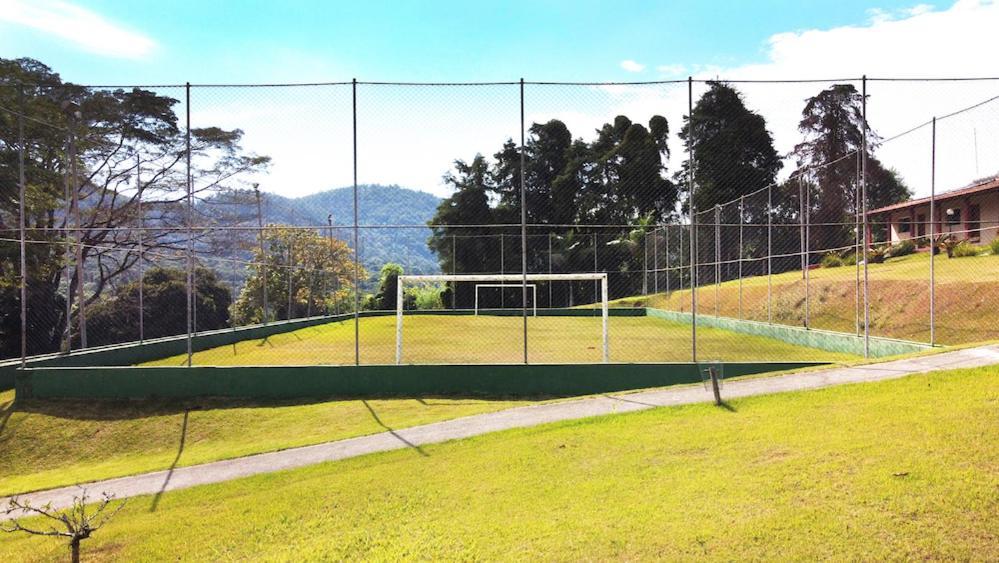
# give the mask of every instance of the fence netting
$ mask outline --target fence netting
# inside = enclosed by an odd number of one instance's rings
[[[340,83],[268,86],[79,86],[51,77],[33,83],[23,75],[0,77],[0,184],[0,352],[6,360],[157,341],[168,354],[141,362],[162,365],[282,365],[566,363],[601,363],[606,339],[611,362],[763,361],[838,361],[869,354],[872,338],[949,345],[999,339],[999,80],[684,81],[628,84],[509,83],[463,84]],[[473,282],[442,278],[405,284],[399,306],[399,276],[486,276]],[[557,279],[564,274],[606,274],[607,332],[603,324],[603,287],[601,279]]]

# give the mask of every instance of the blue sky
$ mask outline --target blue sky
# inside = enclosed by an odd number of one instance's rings
[[[513,2],[423,1],[360,2],[250,1],[235,2],[182,0],[167,2],[104,0],[85,0],[74,4],[156,43],[148,55],[137,59],[111,57],[81,49],[74,42],[22,25],[0,23],[0,52],[4,56],[35,56],[61,71],[69,79],[85,83],[317,81],[351,79],[422,81],[510,80],[522,77],[538,80],[625,80],[673,77],[684,73],[658,72],[655,67],[682,65],[687,72],[699,66],[731,67],[767,60],[767,40],[772,34],[807,29],[824,29],[867,22],[876,9],[890,13],[914,6],[914,1],[887,0],[780,0],[712,2],[518,1]],[[619,66],[622,60],[634,60],[647,67],[640,73],[628,72]]]
[[[0,57],[28,56],[41,60],[72,81],[85,84],[210,84],[314,82],[351,80],[435,82],[494,81],[643,81],[694,77],[700,79],[828,79],[866,75],[886,77],[999,76],[996,35],[999,24],[999,3],[995,0],[950,0],[925,4],[916,0],[792,0],[651,2],[541,1],[492,2],[446,1],[345,2],[180,0],[0,0]],[[441,179],[455,159],[494,154],[506,138],[519,136],[519,100],[514,87],[411,88],[365,86],[359,89],[359,182],[392,183],[445,195],[448,189]],[[192,94],[192,123],[244,129],[244,148],[274,158],[270,171],[238,182],[260,182],[263,189],[294,196],[352,183],[350,89],[347,88],[199,89]],[[686,111],[686,88],[681,86],[628,86],[530,87],[526,99],[528,122],[562,119],[577,137],[592,138],[594,129],[622,114],[643,123],[656,114],[666,116],[675,133]],[[869,120],[885,138],[941,115],[999,95],[999,81],[950,83],[870,83]],[[955,187],[999,168],[999,101],[940,124],[938,186]],[[737,84],[748,106],[765,117],[779,153],[786,154],[801,138],[796,128],[804,100],[831,84]],[[928,192],[928,132],[925,127],[880,147],[877,155],[900,172],[918,196]],[[674,155],[683,152],[675,135],[670,144]],[[181,91],[160,91],[181,98]]]

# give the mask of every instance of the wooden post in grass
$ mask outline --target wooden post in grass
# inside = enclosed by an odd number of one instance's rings
[[[713,394],[716,406],[722,406],[722,401],[720,393],[719,377],[717,371],[714,366],[710,366],[708,370],[711,382]]]

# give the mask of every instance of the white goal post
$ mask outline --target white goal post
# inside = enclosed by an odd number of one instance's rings
[[[537,316],[537,285],[533,283],[526,284],[520,282],[516,283],[481,283],[475,285],[475,292],[474,307],[475,315],[478,316],[479,312],[479,292],[480,288],[512,288],[525,287],[529,288],[532,293],[532,312],[533,316]]]
[[[464,282],[508,284],[514,287],[525,287],[526,282],[579,281],[599,281],[601,285],[602,349],[602,362],[609,363],[608,314],[608,277],[606,273],[565,273],[563,274],[480,274],[403,275],[398,277],[397,289],[396,328],[396,364],[402,364],[403,342],[403,308],[404,288],[407,283]]]

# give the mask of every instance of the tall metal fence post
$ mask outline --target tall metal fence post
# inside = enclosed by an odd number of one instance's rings
[[[354,308],[354,329],[355,365],[360,365],[359,326],[360,295],[359,288],[359,272],[360,264],[359,241],[359,215],[358,180],[357,119],[357,81],[355,77],[352,81],[352,131],[353,157],[353,231],[354,253],[353,276]]]
[[[854,212],[855,220],[855,246],[854,250],[855,274],[855,335],[861,336],[861,323],[860,319],[861,303],[861,292],[860,288],[861,284],[861,217],[860,213],[861,205],[860,187],[861,187],[860,175],[861,167],[861,155],[858,150],[855,166]]]
[[[721,249],[720,233],[721,206],[716,203],[715,210],[715,266],[714,270],[715,278],[715,316],[718,317],[720,313],[719,299],[720,299]]]
[[[664,239],[665,253],[665,293],[668,300],[671,288],[670,281],[670,271],[671,267],[670,263],[669,244],[669,227],[667,224],[664,228],[665,241]]]
[[[19,282],[20,296],[20,359],[22,368],[26,366],[27,348],[27,289],[26,248],[26,203],[25,144],[24,118],[26,111],[23,84],[19,84],[18,89],[19,108],[18,115],[18,173],[19,195],[19,270],[20,278]]]
[[[598,249],[597,232],[592,233],[593,257],[593,273],[598,273]],[[594,290],[593,297],[595,303],[598,298],[598,282],[594,280]]]
[[[768,323],[773,323],[772,306],[772,255],[773,257],[772,244],[773,212],[772,193],[772,184],[767,186],[767,317]]]
[[[552,273],[552,233],[549,232],[547,237],[548,247],[548,271],[549,277]],[[549,308],[553,308],[553,286],[551,281],[549,279],[548,284],[549,295],[548,306]]]
[[[144,213],[142,205],[141,162],[141,156],[137,151],[136,156],[136,190],[137,210],[139,222],[138,241],[138,268],[139,272],[138,289],[138,319],[139,339],[140,343],[144,342],[144,228]]]
[[[739,320],[743,319],[743,269],[744,247],[744,196],[740,196],[739,208],[738,247],[738,277],[739,281],[738,294],[738,310]]]
[[[804,276],[805,292],[804,326],[807,330],[810,326],[810,265],[811,261],[810,252],[810,214],[811,210],[810,203],[810,196],[811,190],[807,183],[805,183],[805,212],[804,216],[805,226],[804,250],[805,264]]]
[[[524,364],[528,364],[528,330],[527,297],[528,292],[527,283],[527,255],[526,202],[525,171],[526,161],[525,146],[525,103],[524,80],[522,77],[520,83],[520,176],[521,245],[522,291],[523,349]]]
[[[192,346],[193,298],[192,292],[193,264],[193,240],[192,222],[193,218],[193,202],[191,168],[191,137],[190,106],[191,100],[189,81],[185,86],[186,131],[185,135],[186,181],[186,214],[185,227],[187,239],[186,252],[186,319],[187,323],[186,346],[186,362],[188,367],[192,367]]]
[[[452,234],[451,239],[451,256],[452,258],[451,263],[451,274],[454,275],[456,274],[456,236]],[[452,300],[451,307],[453,311],[456,307],[456,301],[457,285],[455,284],[452,288],[451,296]]]
[[[648,254],[649,248],[647,232],[643,232],[643,278],[642,291],[643,295],[648,295],[649,262],[649,258]]]
[[[659,266],[659,230],[658,228],[654,231],[653,242],[653,294],[659,294],[659,277],[660,273]]]
[[[864,355],[866,359],[870,354],[870,316],[868,256],[870,245],[870,229],[867,208],[868,202],[866,181],[867,163],[867,138],[868,132],[867,109],[867,83],[866,74],[862,78],[862,107],[863,133],[861,141],[862,150],[861,161],[861,187],[864,253],[863,276],[864,326]]]
[[[262,195],[259,189],[259,184],[254,183],[253,188],[255,196],[257,211],[258,237],[258,242],[261,262],[262,310],[262,323],[267,326],[269,314],[268,293],[267,287],[268,285],[268,256],[266,253],[264,240],[265,234],[263,223],[262,206]]]
[[[500,274],[505,276],[505,236],[502,232],[499,236],[500,238]],[[500,307],[505,309],[505,287],[500,287]],[[504,281],[499,282],[503,285],[507,282]]]
[[[930,345],[936,345],[935,332],[935,255],[937,251],[936,244],[936,219],[935,198],[936,192],[935,188],[936,172],[936,117],[934,116],[932,120],[931,131],[931,180],[930,211],[929,215],[930,225],[929,231],[930,249],[930,300],[929,305],[930,309],[929,313],[930,319]]]
[[[72,275],[70,267],[73,254],[73,246],[70,240],[69,221],[74,209],[72,203],[73,199],[70,194],[70,173],[71,167],[70,162],[69,139],[70,135],[67,130],[66,143],[64,150],[64,168],[63,172],[64,188],[64,201],[67,206],[62,233],[63,238],[65,242],[63,274],[67,279],[65,301],[65,351],[72,351],[72,290],[71,283]]]
[[[688,188],[690,224],[691,232],[689,237],[690,243],[690,264],[691,278],[690,282],[691,292],[691,333],[692,361],[697,363],[697,277],[696,210],[694,194],[694,167],[695,167],[693,146],[695,141],[693,121],[692,77],[688,77],[688,128],[689,132],[688,141]]]
[[[87,324],[85,294],[85,275],[83,241],[83,225],[81,215],[79,196],[80,188],[78,180],[76,157],[76,127],[78,116],[78,111],[74,106],[69,117],[70,182],[72,193],[72,205],[74,218],[76,251],[75,262],[77,281],[77,305],[80,341],[80,349],[87,349]]]
[[[293,299],[293,275],[294,271],[293,252],[293,230],[289,235],[289,241],[287,251],[287,266],[288,282],[287,286],[288,296],[288,303],[287,320],[291,320],[293,317],[293,308],[294,304]]]

